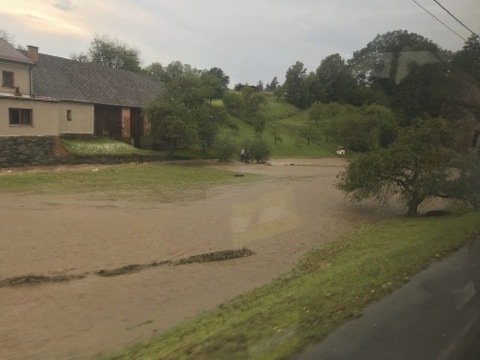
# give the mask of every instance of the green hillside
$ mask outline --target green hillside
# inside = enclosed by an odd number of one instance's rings
[[[312,121],[308,119],[308,110],[300,110],[294,106],[282,100],[277,100],[271,93],[265,93],[266,103],[263,114],[267,121],[264,136],[271,146],[273,158],[314,158],[334,156],[335,144],[326,143],[323,136],[314,136],[309,141],[304,133],[310,133],[312,128]],[[216,158],[216,153],[212,149],[205,154],[199,146],[193,146],[189,149],[178,149],[173,155],[163,151],[159,151],[138,149],[122,142],[109,138],[95,137],[91,139],[62,139],[62,144],[70,154],[77,156],[138,156],[146,158],[154,158],[159,160],[173,159]],[[228,113],[227,118],[229,126],[221,131],[228,131],[239,145],[246,141],[254,138],[254,131],[251,125],[237,117]],[[223,107],[222,100],[216,100],[213,105]]]
[[[277,100],[271,93],[266,93],[267,106],[264,110],[264,115],[267,120],[264,136],[270,143],[272,147],[272,158],[312,158],[333,156],[335,146],[324,141],[308,141],[302,132],[308,131],[309,126],[313,123],[308,119],[308,110],[301,110],[283,100]],[[228,119],[235,129],[232,132],[239,143],[254,136],[254,130],[249,124],[236,117],[229,114]],[[221,102],[217,102],[217,106],[222,106]]]

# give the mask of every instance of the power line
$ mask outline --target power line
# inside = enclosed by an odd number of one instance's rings
[[[422,9],[439,22],[445,27],[460,38],[464,41],[466,41],[466,39],[461,35],[445,23],[436,16],[431,12],[415,0],[411,0]]]
[[[449,14],[452,17],[466,29],[473,34],[473,35],[478,37],[478,34],[477,34],[466,25],[454,15],[445,7],[438,1],[437,0],[433,0],[433,1]]]

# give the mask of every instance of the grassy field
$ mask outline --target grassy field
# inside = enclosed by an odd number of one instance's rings
[[[269,141],[272,147],[272,158],[319,158],[323,157],[334,156],[335,145],[324,142],[313,142],[309,143],[302,135],[302,130],[312,123],[308,118],[308,110],[301,110],[283,100],[276,100],[272,94],[266,93],[267,105],[263,114],[267,120],[267,124],[264,134],[265,138]],[[254,130],[250,125],[239,119],[233,116],[229,115],[229,122],[233,124],[239,129],[235,133],[237,140],[241,142],[245,139],[253,138],[254,134]],[[217,102],[216,106],[221,106],[221,102]],[[277,143],[275,143],[275,137],[277,137]]]
[[[292,116],[269,122],[267,126],[266,135],[272,143],[273,152],[272,154],[274,158],[317,158],[334,156],[335,145],[326,143],[312,142],[309,144],[307,140],[302,137],[302,129],[306,128],[309,123],[308,116],[308,111],[299,111]],[[274,130],[280,136],[281,140],[274,145]]]
[[[131,164],[95,168],[89,171],[85,170],[74,171],[70,170],[57,172],[49,171],[23,172],[0,175],[0,192],[45,193],[99,193],[102,198],[113,199],[118,199],[122,198],[160,201],[164,202],[191,198],[203,193],[205,189],[212,186],[245,182],[257,180],[262,177],[246,174],[241,177],[235,177],[232,172],[197,166],[184,166],[149,164]]]
[[[265,286],[234,299],[215,310],[177,327],[146,344],[141,344],[121,353],[107,357],[112,359],[287,359],[310,343],[319,341],[345,321],[359,316],[366,304],[383,297],[409,280],[411,276],[425,268],[434,261],[465,245],[469,238],[480,234],[480,212],[458,214],[437,218],[399,218],[372,225],[366,225],[350,235],[310,253],[287,275]]]
[[[301,111],[298,108],[291,104],[283,100],[277,100],[271,93],[265,92],[264,94],[267,102],[267,106],[264,112],[264,116],[266,117],[268,121],[272,121],[279,120],[292,117]]]

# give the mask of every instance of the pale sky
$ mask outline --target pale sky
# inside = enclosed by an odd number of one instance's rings
[[[231,85],[238,82],[248,82],[255,85],[259,80],[267,83],[276,75],[282,81],[288,67],[298,60],[303,62],[309,70],[315,70],[325,56],[336,52],[348,58],[353,52],[365,46],[376,34],[398,29],[405,29],[426,36],[446,49],[457,50],[463,46],[462,40],[438,23],[410,0],[201,0],[34,0],[0,0],[0,28],[13,36],[16,44],[38,46],[43,53],[65,57],[88,49],[89,43],[95,34],[110,36],[134,46],[140,50],[143,67],[157,60],[164,66],[175,60],[200,68],[220,67],[231,79]],[[440,2],[476,32],[480,33],[480,0],[441,0]],[[458,24],[431,0],[417,0],[463,36],[468,37],[469,33]]]

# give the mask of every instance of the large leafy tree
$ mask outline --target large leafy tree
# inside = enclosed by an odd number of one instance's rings
[[[471,35],[466,42],[462,50],[461,50],[454,55],[452,63],[455,70],[462,73],[475,80],[477,86],[480,86],[480,37],[475,35]]]
[[[286,73],[286,78],[284,83],[283,88],[285,92],[285,99],[292,104],[296,106],[301,108],[305,108],[309,106],[312,102],[310,96],[309,90],[307,84],[307,70],[302,62],[298,61],[288,69]]]
[[[322,88],[323,93],[316,98],[316,100],[323,100],[326,102],[338,102],[342,103],[346,102],[351,103],[355,103],[355,94],[358,87],[349,67],[344,60],[339,54],[332,54],[323,59],[315,74],[318,87]]]
[[[154,62],[142,70],[145,72],[156,79],[160,81],[165,81],[166,78],[165,69],[159,62]]]
[[[225,115],[222,109],[211,105],[209,100],[210,90],[202,77],[190,72],[174,78],[165,84],[164,90],[159,98],[147,107],[146,112],[152,124],[151,140],[157,144],[168,149],[172,152],[179,148],[188,146],[197,143],[201,145],[205,150],[211,147],[214,143],[219,127],[225,119]]]
[[[272,91],[272,92],[276,90],[279,85],[279,83],[277,77],[276,75],[269,84],[268,82],[265,88],[268,91]]]
[[[450,103],[459,103],[458,97],[461,84],[456,77],[451,74],[447,63],[433,63],[420,66],[416,64],[411,64],[409,68],[409,73],[405,79],[398,85],[393,100],[393,106],[397,111],[403,115],[403,123],[408,125],[412,118],[430,116],[435,117],[448,115]]]
[[[416,216],[418,212],[418,206],[425,200],[432,197],[455,198],[462,198],[461,188],[458,177],[453,176],[452,169],[452,161],[458,156],[452,149],[454,138],[454,132],[449,123],[441,119],[433,119],[433,118],[416,123],[412,126],[401,129],[397,140],[387,148],[373,151],[359,157],[351,162],[346,171],[340,176],[339,187],[354,199],[359,200],[375,197],[383,199],[399,194],[406,202],[408,216]]]
[[[201,74],[202,79],[207,85],[209,90],[208,97],[211,101],[214,99],[219,99],[223,98],[224,93],[228,90],[229,78],[223,71],[223,70],[217,67],[215,67],[208,70],[204,70]]]
[[[120,69],[134,71],[140,71],[141,69],[140,65],[139,50],[115,39],[112,39],[106,36],[100,36],[96,35],[90,43],[87,53],[73,54],[72,59],[85,62],[92,62],[101,64],[104,66]]]
[[[217,67],[212,67],[214,68],[211,68],[206,72],[216,77],[220,82],[223,90],[227,90],[230,80],[229,76],[225,74],[223,70],[221,68]]]
[[[256,135],[262,135],[266,126],[266,119],[263,111],[267,105],[265,97],[260,93],[249,87],[243,87],[243,88],[240,94],[233,92],[228,93],[224,97],[224,103],[227,109],[231,114],[240,118],[250,124],[254,128]]]
[[[472,36],[466,42],[464,48],[455,54],[450,62],[442,61],[420,65],[412,62],[408,68],[408,74],[396,87],[393,97],[393,107],[402,114],[404,123],[408,124],[412,118],[423,116],[439,116],[447,118],[452,121],[458,121],[466,118],[465,113],[469,111],[477,112],[477,118],[480,107],[480,41],[478,37]]]
[[[344,106],[338,116],[328,122],[324,125],[325,131],[331,138],[335,139],[338,145],[345,146],[347,149],[359,152],[365,152],[388,146],[396,139],[398,128],[394,114],[390,109],[380,105],[369,105],[361,108],[350,106]]]
[[[378,35],[363,48],[354,53],[350,63],[357,77],[362,78],[374,83],[385,91],[390,94],[395,90],[395,82],[399,65],[400,56],[403,51],[429,51],[440,56],[448,54],[430,40],[418,34],[409,32],[405,30],[397,30]]]

